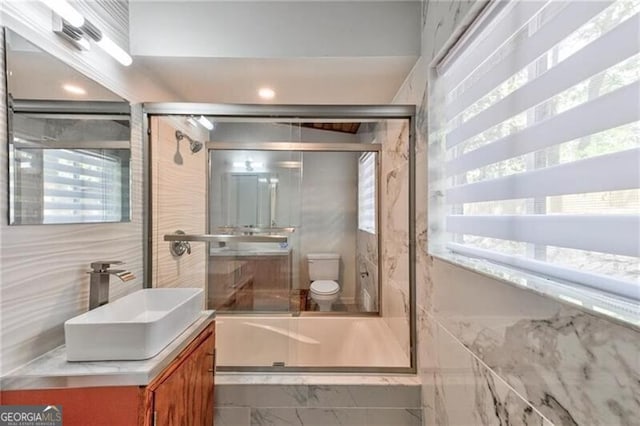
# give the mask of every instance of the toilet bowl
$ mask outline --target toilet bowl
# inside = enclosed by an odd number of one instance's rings
[[[337,282],[330,280],[318,280],[312,282],[310,288],[310,296],[317,304],[320,312],[328,312],[332,310],[333,303],[338,300],[340,292],[340,287]]]
[[[340,293],[340,286],[338,282],[339,274],[340,255],[336,253],[310,253],[307,255],[309,271],[309,277],[311,281],[310,289],[310,296],[317,304],[320,311],[325,312],[331,311],[333,303],[338,300]]]

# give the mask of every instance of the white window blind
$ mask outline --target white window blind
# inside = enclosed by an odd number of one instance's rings
[[[358,225],[359,229],[373,234],[377,233],[376,232],[376,158],[374,153],[370,152],[362,155],[360,158],[358,168],[359,175],[358,180]]]
[[[602,289],[622,296],[640,299],[640,41],[640,0],[612,1],[516,1],[492,3],[458,49],[454,47],[448,57],[440,63],[430,85],[429,127],[431,192],[430,249],[432,253],[452,252]]]
[[[64,150],[42,150],[43,172],[43,223],[66,223],[120,221],[122,217],[122,201],[121,197],[122,167],[120,159],[116,156],[90,151],[62,149]]]

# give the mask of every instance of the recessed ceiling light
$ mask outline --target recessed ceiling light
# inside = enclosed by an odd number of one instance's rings
[[[259,89],[258,93],[261,98],[266,100],[273,99],[275,96],[275,92],[272,88],[264,87]]]
[[[65,84],[62,86],[64,90],[75,95],[86,95],[86,90],[78,86],[77,86],[70,84]]]

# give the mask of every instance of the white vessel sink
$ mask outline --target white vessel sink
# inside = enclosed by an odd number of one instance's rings
[[[151,358],[157,354],[199,317],[204,305],[204,293],[202,289],[192,288],[177,288],[155,289],[140,290],[100,307],[73,318],[65,322],[65,338],[68,361],[129,360],[137,360]]]

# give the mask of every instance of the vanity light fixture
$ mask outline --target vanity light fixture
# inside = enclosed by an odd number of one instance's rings
[[[54,10],[53,31],[71,42],[74,46],[80,50],[89,50],[90,46],[89,39],[93,40],[100,48],[124,66],[129,66],[132,62],[131,56],[94,25],[80,15],[82,22],[80,25],[75,25],[65,17],[52,8]],[[66,3],[66,0],[46,0],[45,4],[54,3],[56,4],[61,2]],[[77,24],[80,21],[76,19]]]
[[[53,32],[64,38],[80,51],[89,51],[91,46],[89,40],[81,29],[74,26],[61,17],[54,13],[52,27]]]
[[[272,89],[268,87],[264,87],[259,89],[258,94],[262,99],[269,100],[273,99],[275,96],[275,91]]]
[[[66,21],[72,26],[78,28],[82,27],[85,22],[85,19],[80,12],[79,12],[74,8],[65,0],[41,0],[41,2],[47,6],[56,14]]]
[[[64,90],[75,95],[86,95],[86,90],[81,87],[75,85],[69,84],[64,84],[62,87]]]
[[[198,127],[198,123],[192,116],[187,118],[187,122],[192,126],[194,127]]]

